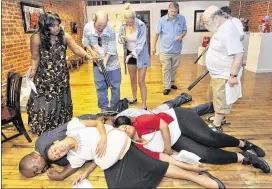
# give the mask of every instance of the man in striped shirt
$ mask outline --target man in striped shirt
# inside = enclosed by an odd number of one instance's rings
[[[84,28],[82,41],[83,45],[90,53],[94,61],[94,68],[93,70],[94,74],[94,78],[97,94],[98,102],[98,106],[102,112],[107,109],[109,104],[108,95],[108,90],[106,81],[104,76],[98,68],[97,63],[96,65],[98,59],[101,58],[106,68],[107,73],[109,77],[109,79],[111,86],[111,98],[110,107],[114,106],[120,99],[120,92],[121,76],[120,65],[117,52],[116,43],[116,38],[115,33],[112,27],[108,23],[108,15],[102,11],[97,11],[93,17],[93,21],[86,24]]]

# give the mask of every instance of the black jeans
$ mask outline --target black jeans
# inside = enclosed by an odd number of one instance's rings
[[[237,154],[234,152],[229,152],[218,148],[231,147],[236,147],[239,145],[240,141],[236,138],[226,134],[212,131],[207,125],[196,113],[189,109],[181,108],[174,108],[181,131],[181,136],[175,144],[174,143],[173,149],[177,151],[186,150],[190,152],[194,153],[202,159],[200,161],[204,163],[217,164],[221,164],[236,163],[238,159],[237,158]]]

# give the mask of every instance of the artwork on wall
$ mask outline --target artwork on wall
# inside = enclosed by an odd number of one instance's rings
[[[71,22],[71,32],[75,34],[77,33],[78,23],[76,22]]]
[[[22,17],[23,21],[24,29],[26,33],[32,33],[38,30],[38,26],[39,16],[44,13],[44,10],[42,6],[31,4],[23,2],[21,2]]]
[[[167,8],[166,10],[161,10],[161,17],[165,16],[168,12]]]
[[[194,32],[207,32],[209,31],[205,28],[203,20],[203,14],[204,10],[195,10],[194,19]]]

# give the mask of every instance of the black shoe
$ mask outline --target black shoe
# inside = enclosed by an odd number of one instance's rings
[[[245,144],[245,146],[241,148],[244,152],[248,150],[251,150],[255,152],[258,157],[264,157],[265,155],[264,149],[263,151],[261,148],[254,144],[246,140],[242,140]]]
[[[242,154],[244,157],[242,164],[248,165],[252,165],[253,167],[261,169],[264,173],[270,173],[270,167],[266,161],[262,159],[258,158],[259,157],[250,151],[248,150],[244,152],[242,152]]]
[[[225,189],[226,188],[222,181],[221,181],[217,178],[213,176],[207,171],[202,171],[198,174],[201,175],[206,175],[213,180],[218,184],[218,188],[221,189]]]
[[[128,100],[129,105],[132,105],[136,103],[137,101],[137,97],[136,99],[129,101]]]
[[[186,93],[181,93],[180,96],[182,96],[182,97],[185,101],[186,102],[192,101],[192,96]]]
[[[165,89],[163,92],[164,95],[168,95],[170,93],[171,89]]]
[[[177,90],[178,89],[176,85],[171,85],[171,89]]]

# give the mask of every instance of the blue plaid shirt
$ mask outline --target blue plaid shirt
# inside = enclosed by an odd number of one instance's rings
[[[115,70],[120,68],[120,65],[117,52],[116,41],[116,37],[115,33],[113,29],[110,25],[107,25],[105,29],[103,30],[101,38],[102,38],[102,46],[101,48],[98,44],[98,35],[95,30],[94,26],[94,22],[90,22],[85,25],[83,33],[82,43],[85,48],[88,44],[95,48],[96,51],[99,56],[103,59],[105,58],[106,54],[110,54],[111,55],[106,67],[107,71],[110,71]]]

